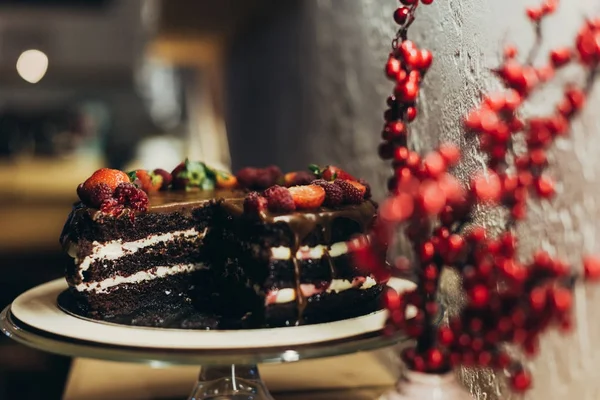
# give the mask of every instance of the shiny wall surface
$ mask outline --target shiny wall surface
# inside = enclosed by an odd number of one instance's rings
[[[384,182],[389,173],[386,165],[378,159],[376,152],[385,100],[392,87],[383,77],[382,70],[394,29],[391,15],[398,2],[391,0],[315,0],[301,2],[285,14],[285,23],[273,23],[246,36],[240,41],[253,50],[234,52],[230,61],[229,100],[229,121],[232,158],[240,165],[264,161],[281,163],[284,168],[299,168],[312,161],[338,163],[374,182],[378,196],[383,194]],[[411,38],[434,52],[435,62],[426,80],[421,101],[421,115],[413,130],[414,146],[427,151],[442,139],[460,143],[469,158],[459,173],[464,177],[472,169],[481,165],[472,143],[466,141],[461,130],[461,117],[475,105],[480,93],[498,86],[487,70],[498,65],[503,44],[511,40],[527,51],[533,42],[533,32],[522,11],[536,0],[437,0],[434,5],[420,9],[419,19],[411,33]],[[586,111],[575,123],[571,137],[559,141],[552,153],[552,173],[560,183],[557,197],[552,203],[533,204],[527,221],[519,227],[524,260],[539,246],[579,267],[582,253],[600,252],[600,171],[600,90],[595,90]],[[532,363],[536,387],[526,396],[532,399],[560,399],[568,395],[578,399],[600,399],[600,379],[596,378],[600,365],[600,322],[596,308],[600,306],[600,287],[578,288],[576,295],[577,331],[567,338],[553,332],[544,337],[541,356]],[[600,5],[597,0],[564,0],[557,15],[547,20],[542,54],[551,47],[570,44],[585,15],[600,15]],[[463,379],[481,399],[511,399],[500,377],[487,372],[463,371]],[[252,63],[252,81],[289,81],[295,95],[286,95],[286,86],[268,91],[256,85],[251,94],[244,94],[239,73],[250,66],[251,52],[264,51],[266,56]],[[549,111],[557,98],[560,83],[578,79],[577,70],[556,77],[556,83],[535,97],[528,113]],[[455,282],[447,282],[448,296],[456,303],[460,297]],[[251,138],[257,153],[253,155],[243,148],[241,137]]]

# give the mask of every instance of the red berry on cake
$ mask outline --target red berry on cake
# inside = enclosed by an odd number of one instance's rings
[[[290,192],[287,188],[277,185],[275,185],[265,190],[264,195],[267,199],[268,205],[269,210],[279,212],[290,212],[295,210],[296,208],[294,200]]]
[[[113,191],[120,183],[129,183],[130,181],[129,177],[126,173],[119,170],[106,168],[102,168],[94,172],[83,184],[83,190],[89,193],[94,186],[100,183],[104,183],[110,187]]]
[[[300,186],[294,186],[288,189],[293,199],[295,205],[297,209],[312,209],[319,208],[323,203],[325,199],[326,194],[325,190],[321,187],[317,185],[304,185]]]
[[[337,185],[343,190],[344,196],[344,202],[348,204],[359,204],[363,202],[366,191],[366,187],[357,182],[348,180],[336,179],[333,183]]]
[[[367,181],[363,179],[359,179],[357,182],[363,186],[365,187],[364,199],[370,199],[372,196],[371,188]]]
[[[252,187],[255,180],[258,174],[258,169],[251,167],[241,168],[236,174],[236,177],[239,183],[243,187],[248,188]]]
[[[101,182],[92,188],[92,190],[87,194],[87,198],[90,206],[95,207],[100,207],[103,202],[113,197],[113,190],[105,183]]]
[[[131,183],[123,183],[116,187],[114,192],[114,196],[118,201],[118,203],[134,211],[143,212],[147,211],[148,206],[149,202],[147,194],[142,190],[137,187]]]
[[[172,182],[172,174],[167,171],[163,169],[156,169],[152,171],[155,175],[160,176],[162,177],[162,181],[161,185],[160,190],[167,190],[171,184]]]
[[[82,183],[80,184],[79,184],[76,190],[78,196],[83,203],[87,203],[89,202],[87,193],[86,193]]]
[[[184,179],[182,174],[180,177],[180,174],[184,173],[184,172],[186,168],[185,163],[180,163],[180,164],[176,166],[174,170],[171,172],[172,180],[172,185],[173,189],[179,190],[181,189],[185,189],[185,188],[187,184],[187,179]]]
[[[118,199],[111,197],[106,200],[101,204],[99,208],[102,213],[111,215],[115,217],[119,215],[122,211],[123,213],[124,208],[123,204],[120,204]]]
[[[106,185],[112,193],[120,183],[129,183],[130,181],[129,176],[125,173],[118,170],[106,168],[103,168],[96,171],[82,184],[76,189],[79,197],[86,205],[95,206],[101,205],[96,201],[92,202],[91,198],[92,194],[96,192],[96,187],[101,184]]]
[[[344,203],[344,192],[340,186],[334,184],[323,179],[313,180],[312,185],[317,185],[324,189],[325,193],[325,199],[323,205],[330,207],[335,207],[340,205]]]
[[[270,166],[265,168],[261,168],[247,167],[240,170],[235,174],[240,186],[252,190],[264,190],[278,183],[284,175],[277,166]]]
[[[237,178],[233,175],[228,173],[221,172],[217,172],[216,177],[216,184],[217,188],[226,189],[230,189],[235,188],[238,184]]]
[[[299,171],[297,172],[291,172],[284,175],[283,183],[287,187],[303,185],[307,185],[311,183],[315,178],[314,174],[306,171]]]
[[[266,168],[260,169],[258,170],[253,186],[249,189],[263,190],[268,188],[276,184],[280,181],[283,176],[283,174],[279,167],[273,165]]]
[[[244,212],[250,214],[259,214],[267,209],[268,205],[267,199],[256,192],[250,192],[246,197],[244,201]]]

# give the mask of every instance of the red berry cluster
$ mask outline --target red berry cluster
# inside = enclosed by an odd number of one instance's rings
[[[335,207],[343,205],[361,204],[367,197],[367,187],[356,181],[337,179],[331,182],[324,179],[313,179],[310,184],[287,187],[277,185],[273,185],[261,193],[251,191],[244,200],[244,211],[249,214],[258,214],[266,210],[281,213],[287,213],[299,210],[312,210],[317,209],[323,205],[329,207]]]
[[[130,210],[130,217],[133,221],[135,217],[135,212],[146,212],[149,203],[147,194],[135,184],[130,182],[130,177],[123,172],[115,169],[102,168],[96,171],[84,182],[78,186],[77,193],[82,202],[87,206],[97,208],[105,214],[116,216],[122,213],[125,209]]]
[[[100,209],[103,213],[115,216],[120,215],[125,209],[133,211],[129,213],[132,223],[135,218],[135,212],[147,212],[149,201],[147,194],[133,183],[121,183],[116,188],[111,197],[107,197],[101,204]]]
[[[554,193],[554,183],[543,174],[548,164],[546,152],[557,137],[568,133],[572,120],[582,108],[600,65],[600,20],[586,22],[578,35],[574,49],[558,48],[550,52],[548,65],[537,67],[532,64],[542,42],[542,19],[557,10],[558,0],[546,0],[538,7],[528,9],[527,14],[534,24],[537,38],[534,48],[523,64],[517,60],[517,48],[506,46],[504,64],[494,71],[507,89],[503,92],[489,95],[465,119],[466,130],[479,136],[480,149],[487,157],[487,171],[475,174],[467,190],[447,171],[461,159],[458,149],[446,145],[424,157],[407,149],[407,124],[416,116],[415,102],[421,77],[431,63],[431,54],[406,40],[406,27],[412,23],[418,1],[412,1],[393,15],[396,22],[403,24],[386,67],[387,76],[396,80],[395,94],[389,100],[380,154],[383,159],[393,159],[394,176],[389,182],[390,197],[382,203],[372,239],[356,252],[357,262],[383,280],[392,273],[385,262],[387,246],[399,225],[403,228],[414,249],[415,261],[412,266],[404,257],[396,261],[397,266],[415,268],[419,283],[415,290],[400,294],[390,290],[385,296],[385,304],[389,312],[387,332],[401,330],[418,341],[416,347],[403,352],[403,358],[411,369],[427,372],[446,371],[457,365],[474,365],[507,369],[514,390],[525,390],[530,386],[531,378],[528,372],[505,352],[505,344],[519,345],[527,356],[536,354],[539,335],[550,326],[571,328],[572,287],[576,278],[567,265],[540,251],[534,255],[532,261],[524,263],[517,258],[517,240],[512,231],[513,225],[526,216],[528,196],[549,199]],[[588,71],[587,87],[568,86],[554,113],[548,116],[522,119],[518,113],[525,101],[561,68],[576,60]],[[467,302],[461,313],[450,320],[449,327],[435,326],[436,300],[440,274],[445,267],[455,268],[462,276]],[[507,208],[509,214],[506,232],[498,237],[492,237],[482,228],[474,227],[471,218],[476,207],[483,204]],[[588,257],[584,261],[585,278],[600,279],[600,258]],[[517,154],[514,145],[515,137],[523,137],[527,151]],[[407,319],[408,309],[416,310],[416,316]]]

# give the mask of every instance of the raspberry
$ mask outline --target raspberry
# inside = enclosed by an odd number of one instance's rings
[[[113,196],[113,191],[108,184],[104,183],[99,183],[92,188],[88,194],[87,198],[89,206],[95,207],[99,207],[106,200]]]
[[[119,202],[116,198],[112,197],[111,197],[102,202],[100,206],[100,211],[103,213],[111,215],[117,217],[124,209],[123,205],[119,203]]]
[[[152,172],[156,175],[158,175],[163,178],[160,190],[167,190],[172,181],[172,175],[167,171],[163,169],[156,169]]]
[[[321,187],[325,190],[326,196],[323,205],[329,207],[335,207],[341,205],[344,201],[344,193],[341,187],[323,179],[314,180],[310,183]]]
[[[270,175],[273,180],[276,181],[280,179],[283,175],[282,171],[279,167],[275,165],[271,165],[264,169],[266,173]]]
[[[267,189],[264,194],[268,202],[268,208],[273,211],[286,212],[290,212],[295,210],[295,204],[291,194],[287,189],[283,187],[278,185],[274,185]]]
[[[366,191],[364,195],[364,199],[369,199],[372,197],[371,188],[367,181],[363,179],[359,179],[358,182],[363,185],[366,189]]]
[[[264,190],[274,185],[277,181],[273,179],[271,173],[265,170],[259,170],[255,179],[252,184],[249,188],[256,190]]]
[[[266,198],[260,195],[256,192],[250,192],[246,197],[244,201],[244,212],[251,214],[258,214],[266,209],[268,205],[268,202]]]
[[[283,176],[283,174],[279,167],[273,165],[263,169],[259,169],[257,176],[254,182],[254,188],[259,190],[263,190],[268,188],[276,184]]]
[[[359,204],[363,202],[364,196],[362,192],[353,185],[347,181],[339,179],[334,180],[334,184],[338,186],[342,189],[344,196],[344,202],[348,204]]]
[[[249,167],[239,170],[236,175],[238,182],[241,186],[251,190],[264,190],[276,184],[281,179],[283,175],[278,166],[270,166],[262,169]]]
[[[134,184],[128,183],[123,183],[118,186],[115,190],[114,196],[118,201],[118,203],[122,205],[135,211],[143,212],[147,211],[148,206],[149,202],[147,194],[142,190],[138,189]]]
[[[258,173],[258,169],[250,167],[247,167],[242,169],[237,172],[236,177],[239,183],[243,187],[248,188],[252,187],[257,177]]]

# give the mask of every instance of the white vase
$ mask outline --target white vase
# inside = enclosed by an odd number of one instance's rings
[[[378,400],[474,400],[471,395],[457,380],[454,373],[440,374],[429,374],[411,371],[407,371],[397,384],[396,389],[381,396]]]

